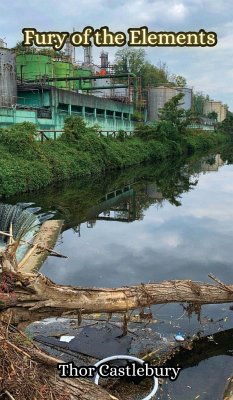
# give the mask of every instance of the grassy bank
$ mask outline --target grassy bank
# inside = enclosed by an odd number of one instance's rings
[[[121,134],[118,139],[102,137],[97,137],[95,130],[86,126],[82,119],[74,117],[69,117],[65,125],[63,136],[56,141],[49,141],[42,143],[35,140],[36,131],[34,125],[29,123],[17,124],[8,129],[0,129],[0,195],[7,195],[34,190],[50,185],[55,185],[57,182],[89,175],[102,174],[105,170],[119,169],[149,161],[156,162],[163,160],[169,157],[176,157],[182,154],[191,154],[197,151],[208,150],[226,141],[226,137],[222,134],[218,133],[189,132],[179,141],[170,140],[162,135],[150,138],[149,134],[146,140],[136,135],[125,140]]]

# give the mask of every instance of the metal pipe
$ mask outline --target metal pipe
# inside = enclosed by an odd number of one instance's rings
[[[84,79],[87,80],[94,80],[99,79],[116,78],[127,77],[129,76],[135,78],[136,78],[136,75],[132,73],[120,73],[122,74],[117,74],[111,75],[113,74],[99,75],[95,75],[84,77],[67,77],[51,78],[47,78],[46,81],[48,82],[61,81],[65,81],[67,80],[72,81],[76,81],[76,80],[80,81]],[[28,83],[42,82],[41,81],[40,79],[39,79],[31,79],[26,81]]]

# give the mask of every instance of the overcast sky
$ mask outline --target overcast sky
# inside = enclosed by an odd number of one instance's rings
[[[207,48],[164,48],[149,47],[145,48],[148,60],[156,65],[161,61],[167,63],[169,72],[185,76],[190,87],[209,95],[212,99],[224,101],[233,110],[233,0],[227,0],[127,0],[39,0],[13,0],[9,2],[0,0],[0,37],[4,37],[10,47],[23,38],[22,29],[28,27],[33,27],[40,31],[67,31],[71,32],[74,26],[76,31],[82,31],[85,26],[90,25],[96,29],[106,25],[113,31],[122,31],[127,32],[128,27],[135,27],[148,26],[150,31],[198,31],[202,28],[206,31],[215,31],[218,36],[218,43],[215,47]],[[95,64],[99,63],[98,57],[101,49],[95,48],[94,55]],[[83,59],[83,51],[80,47],[76,51],[78,61]],[[110,60],[114,59],[113,55],[117,48],[110,48],[109,52]]]

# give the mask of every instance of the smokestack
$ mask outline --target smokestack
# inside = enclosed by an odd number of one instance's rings
[[[65,52],[66,56],[68,56],[70,61],[72,62],[76,61],[73,59],[75,58],[74,55],[74,47],[70,42],[70,38],[67,38],[66,41],[65,48]]]
[[[92,64],[93,63],[92,60],[92,44],[91,46],[85,47],[84,48],[84,65],[87,65],[88,66]]]
[[[102,51],[100,56],[101,62],[101,68],[108,68],[108,63],[109,65],[108,60],[108,53],[103,51]]]

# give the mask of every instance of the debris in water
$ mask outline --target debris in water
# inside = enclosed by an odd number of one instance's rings
[[[72,336],[64,335],[60,337],[60,341],[67,342],[69,343],[71,340],[75,338],[75,336]]]
[[[183,342],[185,339],[184,335],[183,334],[179,332],[176,336],[175,334],[175,340],[179,342]]]

